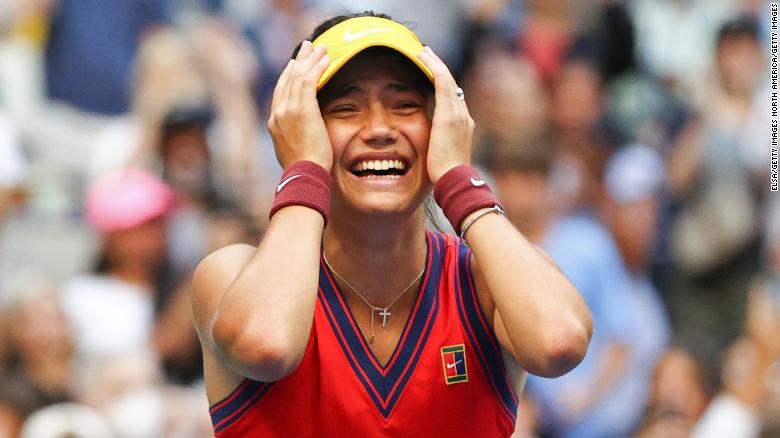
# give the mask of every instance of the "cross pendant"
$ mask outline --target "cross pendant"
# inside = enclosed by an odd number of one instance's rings
[[[379,314],[382,318],[382,328],[385,328],[387,320],[388,317],[391,316],[391,312],[389,312],[387,308],[382,308]]]

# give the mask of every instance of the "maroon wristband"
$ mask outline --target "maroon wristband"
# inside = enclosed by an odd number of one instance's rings
[[[293,205],[299,205],[311,208],[319,212],[327,224],[330,205],[330,190],[332,182],[330,174],[321,166],[311,161],[297,161],[289,166],[283,174],[279,184],[276,189],[276,196],[269,215],[270,219],[279,209]]]
[[[461,232],[461,226],[466,217],[473,212],[480,209],[500,205],[485,181],[481,179],[479,175],[473,167],[466,165],[461,165],[451,169],[442,176],[434,186],[434,198],[459,236]]]

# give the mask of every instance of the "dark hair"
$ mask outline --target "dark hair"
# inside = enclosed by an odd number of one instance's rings
[[[753,17],[748,15],[744,15],[735,19],[725,22],[720,28],[717,35],[717,45],[720,46],[724,40],[745,37],[758,41],[759,39],[759,26],[757,20]]]
[[[549,133],[527,141],[509,141],[490,145],[489,150],[486,154],[485,165],[493,174],[505,171],[537,172],[546,175],[550,172],[555,157],[555,148],[549,138]]]
[[[385,14],[375,12],[370,10],[367,10],[362,12],[340,15],[328,19],[318,24],[309,36],[303,41],[313,41],[321,35],[333,27],[349,19],[361,17],[374,17],[392,20],[392,18]],[[295,59],[301,47],[302,41],[295,48],[290,59]]]

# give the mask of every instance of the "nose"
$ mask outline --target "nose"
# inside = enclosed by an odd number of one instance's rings
[[[396,143],[398,132],[393,123],[391,116],[384,106],[379,102],[374,102],[369,106],[365,125],[361,133],[362,140],[367,144],[371,146],[386,146]]]

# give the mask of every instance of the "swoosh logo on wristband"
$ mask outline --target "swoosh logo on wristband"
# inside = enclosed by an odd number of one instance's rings
[[[485,185],[487,183],[483,180],[478,180],[473,177],[470,177],[470,181],[473,186],[478,187]]]
[[[280,183],[277,188],[276,193],[279,193],[288,183],[297,178],[302,176],[301,174],[297,174],[287,178]]]

